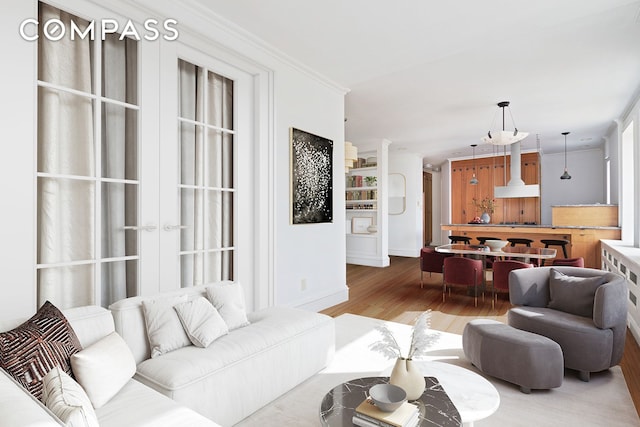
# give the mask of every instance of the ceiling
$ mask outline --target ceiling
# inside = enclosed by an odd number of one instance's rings
[[[563,131],[571,131],[566,143],[569,151],[599,147],[614,121],[624,113],[640,89],[640,0],[539,0],[535,1],[489,0],[428,1],[414,0],[187,0],[211,11],[255,35],[277,49],[349,90],[345,102],[345,136],[363,151],[371,148],[384,138],[392,141],[390,149],[420,154],[425,164],[440,165],[446,158],[471,156],[471,144],[479,144],[476,155],[492,152],[492,146],[479,141],[488,131],[502,128],[502,120],[497,103],[504,100],[511,101],[510,109],[517,128],[530,134],[522,143],[523,150],[537,148],[536,134],[544,154],[563,152],[564,145]],[[508,111],[505,128],[514,129]]]

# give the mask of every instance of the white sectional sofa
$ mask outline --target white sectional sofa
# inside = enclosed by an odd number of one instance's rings
[[[191,345],[151,358],[142,305],[142,301],[186,295],[189,300],[205,295],[205,285],[150,297],[133,297],[115,303],[107,310],[101,307],[91,306],[62,310],[84,349],[115,331],[124,339],[137,364],[137,372],[114,397],[95,410],[100,427],[171,426],[231,426],[270,402],[327,366],[335,350],[335,329],[333,319],[321,314],[290,308],[271,308],[248,314],[249,325],[233,330],[204,348]],[[55,426],[64,425],[44,405],[0,369],[0,425],[15,426]],[[10,330],[22,322],[0,322],[0,331]]]
[[[324,315],[297,309],[279,307],[248,313],[249,325],[235,330],[216,340],[207,349],[189,346],[175,350],[158,357],[150,358],[150,346],[147,338],[142,303],[146,299],[158,299],[154,297],[134,297],[119,301],[109,307],[114,317],[116,330],[124,339],[132,351],[137,364],[135,379],[224,426],[231,426],[267,404],[327,366],[335,350],[335,329],[333,319]],[[190,299],[205,295],[205,286],[198,286],[164,294],[168,298],[187,294]]]
[[[110,401],[95,411],[101,427],[143,426],[153,427],[185,425],[207,427],[216,427],[216,423],[144,385],[132,378]],[[58,426],[65,425],[39,401],[32,396],[0,368],[0,425],[13,427],[28,426],[32,427]],[[63,310],[84,349],[114,331],[114,324],[111,312],[96,305]],[[9,330],[22,322],[17,320],[4,322],[0,327],[1,331]]]

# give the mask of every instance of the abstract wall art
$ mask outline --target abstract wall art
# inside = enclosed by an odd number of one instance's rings
[[[290,128],[291,174],[290,186],[291,208],[291,224],[299,224],[324,223],[333,221],[333,141],[295,128]]]

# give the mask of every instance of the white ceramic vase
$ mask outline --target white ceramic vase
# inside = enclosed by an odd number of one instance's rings
[[[491,219],[489,214],[487,212],[483,212],[480,218],[483,222],[484,223],[489,223]]]
[[[390,376],[390,384],[396,385],[404,389],[407,394],[407,400],[416,400],[422,395],[425,389],[426,385],[425,379],[417,366],[413,362],[411,359],[406,359],[401,357],[396,360],[396,362]]]

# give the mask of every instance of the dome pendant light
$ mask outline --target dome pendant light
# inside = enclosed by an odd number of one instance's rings
[[[471,144],[471,146],[473,150],[473,174],[471,179],[469,183],[472,185],[477,185],[479,182],[476,176],[475,169],[476,171],[475,154],[475,146],[476,148],[477,144]]]
[[[564,172],[561,176],[560,179],[565,180],[571,179],[571,175],[568,173],[567,166],[567,135],[571,132],[563,132],[562,135],[564,135],[565,140],[564,149]]]

